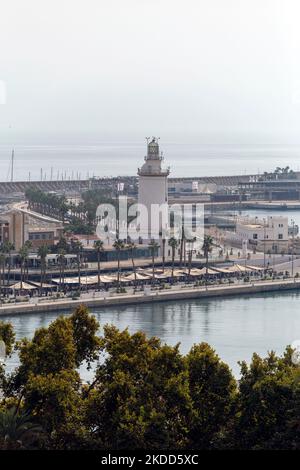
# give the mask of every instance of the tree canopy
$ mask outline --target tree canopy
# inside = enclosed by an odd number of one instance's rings
[[[154,337],[149,338],[142,332],[130,333],[128,329],[121,331],[112,325],[104,325],[100,336],[99,324],[83,305],[69,315],[57,317],[48,327],[38,328],[31,339],[22,339],[16,343],[12,325],[0,321],[0,339],[4,341],[8,357],[15,351],[19,357],[19,365],[10,373],[5,373],[5,366],[1,364],[0,385],[1,390],[0,409],[0,449],[38,448],[55,449],[187,449],[300,449],[300,368],[292,362],[292,350],[289,346],[281,357],[271,352],[263,359],[255,353],[250,364],[241,363],[241,375],[238,383],[230,369],[207,343],[195,344],[185,356],[181,353],[179,344],[171,346]],[[94,368],[91,382],[83,382],[79,372],[82,366]]]

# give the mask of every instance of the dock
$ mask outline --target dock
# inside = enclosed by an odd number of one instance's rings
[[[128,294],[113,294],[108,296],[88,294],[82,294],[81,299],[41,300],[35,303],[20,303],[9,305],[0,305],[0,316],[18,315],[21,314],[44,313],[52,311],[66,312],[70,311],[83,304],[90,308],[107,308],[115,306],[122,306],[140,304],[150,304],[156,302],[174,301],[192,299],[221,298],[231,296],[249,296],[261,293],[273,292],[300,291],[300,280],[292,279],[287,280],[271,281],[262,281],[225,286],[225,285],[193,287],[186,287],[160,291],[141,292]]]

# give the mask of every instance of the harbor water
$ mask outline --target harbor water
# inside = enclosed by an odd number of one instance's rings
[[[281,355],[287,345],[300,338],[300,313],[299,306],[300,294],[293,292],[277,294],[259,294],[247,297],[238,297],[167,302],[100,309],[96,309],[92,311],[102,326],[107,323],[111,323],[122,329],[128,327],[131,332],[142,330],[149,336],[155,335],[171,345],[180,342],[182,352],[186,353],[194,343],[205,341],[212,345],[222,359],[229,364],[235,375],[239,375],[238,361],[245,360],[250,361],[253,351],[263,355],[272,349]],[[92,145],[15,145],[15,161],[14,172],[15,180],[28,180],[30,172],[31,180],[40,179],[42,169],[43,178],[54,179],[98,176],[135,175],[137,171],[137,164],[141,163],[146,150],[142,140],[138,142],[99,142]],[[205,145],[162,141],[161,145],[171,170],[170,176],[188,176],[233,175],[271,171],[277,166],[283,167],[288,166],[295,170],[299,170],[300,146],[292,146],[287,147],[264,145],[257,146],[219,145]],[[14,314],[0,319],[12,322],[18,339],[32,336],[36,328],[46,326],[61,313],[50,312],[42,314]],[[2,182],[10,179],[10,171],[9,167],[12,145],[0,145],[0,173]],[[243,215],[264,217],[268,215],[284,215],[300,226],[300,211],[254,211],[243,211]],[[7,369],[12,370],[17,364],[17,356],[15,355],[7,362]],[[81,373],[84,379],[89,380],[92,374],[82,367]]]
[[[179,342],[182,353],[187,353],[194,343],[207,342],[216,350],[222,360],[229,364],[236,377],[240,376],[238,361],[244,360],[250,361],[252,354],[256,352],[264,356],[268,351],[272,350],[281,355],[287,345],[300,338],[300,294],[296,292],[287,292],[278,294],[259,294],[251,296],[231,297],[225,298],[163,302],[151,304],[112,307],[92,310],[100,324],[100,332],[104,324],[112,324],[121,329],[128,328],[131,333],[142,329],[148,336],[156,336],[166,343],[173,345]],[[32,336],[35,329],[46,326],[62,313],[49,312],[42,314],[17,314],[1,317],[1,320],[10,321],[13,325],[18,339]],[[8,370],[12,370],[17,364],[17,356],[13,356],[7,363]],[[81,374],[84,380],[90,380],[93,373],[82,367]]]
[[[75,145],[63,144],[55,145],[5,144],[0,144],[0,181],[10,181],[11,173],[10,163],[12,150],[14,146],[14,181],[27,180],[41,180],[41,171],[44,179],[51,179],[72,178],[76,179],[79,175],[82,180],[93,175],[101,177],[112,176],[136,175],[138,166],[142,163],[146,150],[144,135],[138,140],[130,142],[118,141],[105,141],[97,142],[87,145]],[[284,167],[289,166],[294,170],[299,170],[300,146],[294,145],[285,146],[281,145],[229,145],[202,144],[201,142],[175,141],[164,140],[162,135],[161,146],[166,162],[171,168],[170,177],[182,177],[222,175],[235,175],[257,173],[274,170],[277,166]]]

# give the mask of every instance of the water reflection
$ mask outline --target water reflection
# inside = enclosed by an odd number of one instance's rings
[[[101,309],[92,310],[100,323],[101,327],[108,323],[116,325],[120,329],[128,328],[130,332],[142,330],[149,336],[157,336],[169,344],[181,343],[181,349],[185,354],[194,343],[205,341],[214,347],[222,359],[228,363],[236,375],[240,372],[236,361],[243,360],[249,361],[254,351],[264,355],[267,351],[272,349],[281,354],[285,347],[296,339],[300,339],[299,293],[286,293],[275,295],[273,293],[248,297],[235,297],[223,299],[190,300],[184,301],[162,302],[153,304]],[[1,318],[13,323],[18,339],[25,336],[31,337],[35,329],[46,326],[60,314],[53,312],[42,314],[12,315]],[[13,357],[7,366],[11,368],[16,365],[17,358]],[[92,376],[83,370],[85,378]]]

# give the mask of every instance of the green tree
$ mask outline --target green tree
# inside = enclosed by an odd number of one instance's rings
[[[60,291],[62,286],[65,282],[65,274],[66,256],[66,252],[64,249],[60,248],[57,255],[57,258],[59,266],[59,285]]]
[[[204,238],[201,250],[202,249],[204,256],[206,260],[206,278],[207,280],[208,272],[208,263],[209,253],[211,253],[213,245],[213,240],[211,236],[209,235],[204,235]]]
[[[14,250],[14,246],[11,242],[7,241],[3,244],[3,252],[5,253],[8,260],[7,280],[7,284],[9,284],[10,279],[11,265],[11,259],[12,251]]]
[[[156,338],[146,338],[145,334],[140,332],[130,335],[128,330],[120,331],[112,326],[105,326],[104,331],[103,345],[106,356],[105,362],[99,365],[96,372],[96,380],[88,392],[87,417],[87,426],[93,430],[94,437],[100,439],[105,447],[114,448],[183,448],[187,443],[188,422],[191,411],[191,401],[189,395],[187,373],[184,361],[179,351],[179,344],[173,347],[161,344],[160,340]]]
[[[43,427],[54,440],[61,439],[61,435],[65,433],[64,429],[67,428],[80,426],[81,407],[83,406],[80,390],[81,384],[78,372],[74,370],[60,370],[55,373],[41,374],[33,374],[29,375],[24,393],[24,405],[33,410],[35,415],[39,416]]]
[[[81,306],[69,317],[59,317],[46,328],[37,329],[32,339],[23,339],[17,343],[17,350],[19,354],[20,364],[4,383],[4,398],[13,397],[18,401],[18,407],[31,410],[32,415],[37,416],[39,422],[47,434],[49,442],[48,446],[71,448],[73,443],[68,441],[67,437],[71,434],[79,439],[86,434],[83,421],[84,411],[84,406],[81,380],[77,369],[85,362],[90,366],[91,362],[98,360],[100,352],[101,340],[97,335],[99,325],[94,317],[90,315],[85,307]]]
[[[47,245],[41,245],[38,249],[38,256],[40,259],[40,292],[42,295],[43,284],[45,281],[46,276],[47,260],[47,256],[49,253],[49,249]]]
[[[24,245],[20,248],[19,252],[20,266],[20,284],[21,288],[23,287],[23,283],[25,274],[26,265],[29,253],[28,249],[26,245]]]
[[[193,417],[189,431],[190,444],[197,449],[208,449],[214,447],[221,446],[222,438],[227,423],[231,419],[235,403],[237,391],[237,384],[228,366],[221,361],[213,349],[206,343],[202,343],[193,346],[186,357],[189,376],[189,385],[190,393],[193,404]]]
[[[162,241],[162,269],[164,273],[165,270],[165,265],[166,249],[166,238],[163,238]]]
[[[94,249],[96,253],[97,257],[97,265],[98,283],[98,289],[100,289],[100,280],[101,282],[100,273],[100,267],[101,269],[100,262],[101,255],[104,251],[104,242],[101,240],[96,240],[94,243]]]
[[[186,237],[184,229],[184,225],[183,223],[181,229],[180,246],[180,252],[179,267],[182,268],[183,261],[184,249],[186,238]]]
[[[130,241],[127,245],[127,247],[131,255],[132,268],[133,274],[134,272],[135,284],[137,280],[136,268],[135,265],[135,259],[136,245],[134,242]]]
[[[149,242],[150,253],[151,251],[152,265],[152,282],[154,282],[155,276],[155,257],[157,253],[159,246],[159,245],[155,240],[151,240],[150,244]]]
[[[65,236],[61,236],[58,243],[57,242],[56,249],[58,253],[60,250],[64,250],[66,254],[67,253],[69,252],[70,247]]]
[[[83,246],[81,242],[73,239],[72,241],[71,239],[71,248],[72,252],[76,254],[77,259],[76,260],[77,264],[78,282],[79,286],[79,290],[81,290],[81,259],[83,250]]]
[[[3,450],[26,449],[36,447],[36,442],[41,439],[43,432],[42,428],[30,414],[28,411],[20,411],[14,406],[0,411],[0,449]]]
[[[0,252],[0,293],[1,295],[2,284],[4,287],[5,279],[5,266],[6,258],[5,254],[1,251]]]
[[[118,239],[114,242],[113,246],[115,249],[117,253],[117,283],[119,289],[120,287],[120,262],[121,252],[125,247],[124,243],[122,240]]]
[[[175,258],[176,250],[178,247],[178,241],[175,237],[171,237],[168,241],[168,245],[171,247],[172,255],[172,277],[174,277],[174,272]]]
[[[12,352],[15,339],[15,335],[12,324],[10,323],[5,323],[7,322],[0,321],[0,340],[4,341],[6,348],[6,355],[8,355],[9,356]]]
[[[300,448],[299,406],[300,402],[300,376],[298,367],[292,363],[292,349],[288,347],[283,357],[279,357],[271,351],[265,359],[254,353],[252,361],[249,366],[244,362],[240,363],[241,369],[240,389],[238,405],[239,405],[234,440],[237,446],[244,449],[291,449]]]
[[[5,357],[1,357],[0,360],[0,410],[1,408],[1,400],[4,391],[9,389],[9,380],[5,373],[5,364],[6,358],[11,356],[12,354],[15,341],[15,335],[13,327],[10,323],[0,321],[0,341],[3,342],[5,347],[4,354]]]
[[[187,240],[187,241],[189,245],[188,256],[188,276],[190,276],[192,266],[193,252],[194,243],[196,242],[196,237],[193,237]]]
[[[73,313],[69,318],[73,332],[73,339],[76,351],[75,358],[76,367],[79,367],[81,363],[85,361],[90,368],[91,363],[97,360],[98,358],[99,349],[102,343],[97,334],[99,328],[99,324],[94,316],[89,314],[88,310],[83,304],[82,306],[77,307]]]
[[[26,280],[28,280],[28,270],[29,268],[28,263],[30,251],[30,249],[31,251],[33,246],[31,241],[30,240],[26,240],[24,244],[25,249],[27,249],[27,255],[25,259],[24,273],[26,276]]]
[[[94,316],[90,315],[84,306],[79,306],[71,316],[59,317],[48,326],[35,331],[32,339],[23,339],[16,344],[15,350],[19,355],[19,364],[13,372],[5,373],[4,367],[0,364],[0,449],[30,448],[69,449],[178,449],[300,449],[300,368],[293,363],[293,351],[289,346],[281,358],[271,351],[265,359],[254,353],[251,364],[241,363],[241,377],[238,386],[228,366],[221,361],[213,349],[207,343],[195,344],[186,356],[181,355],[178,344],[170,347],[154,337],[148,338],[141,332],[130,334],[128,330],[120,331],[112,325],[105,325],[102,338],[98,336],[99,326]],[[11,324],[0,322],[0,338],[5,342],[7,355],[13,352],[14,334]],[[82,383],[78,370],[84,364],[96,366],[93,380],[89,383]]]

